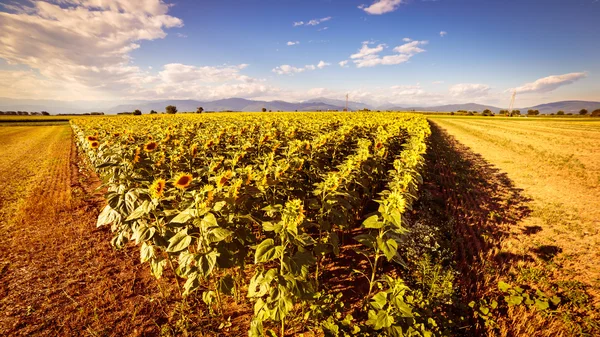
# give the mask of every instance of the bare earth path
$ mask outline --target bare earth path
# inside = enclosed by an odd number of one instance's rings
[[[156,299],[158,293],[156,283],[139,263],[132,249],[115,252],[109,245],[111,235],[104,230],[95,229],[98,197],[89,199],[93,192],[82,189],[91,181],[81,184],[80,180],[86,179],[75,165],[76,153],[71,140],[71,131],[68,125],[50,126],[0,127],[0,253],[0,336],[112,336],[157,334],[166,317],[161,311],[161,301]]]
[[[502,279],[562,294],[572,307],[572,313],[584,313],[586,317],[578,323],[599,328],[597,321],[600,316],[600,204],[600,149],[597,142],[600,137],[600,121],[592,122],[535,120],[531,121],[491,118],[444,118],[436,117],[431,119],[433,126],[457,141],[458,146],[464,146],[507,175],[527,201],[526,205],[532,212],[509,226],[504,227],[506,231],[498,245],[497,251],[490,256],[501,260],[499,265],[503,275],[497,275]],[[573,322],[576,318],[564,315],[562,325],[554,326],[557,330],[547,330],[549,335],[580,335]],[[531,317],[520,313],[521,318],[514,314],[510,325],[527,324]],[[499,215],[489,210],[487,215],[491,219]],[[544,331],[537,331],[535,335],[544,335]]]

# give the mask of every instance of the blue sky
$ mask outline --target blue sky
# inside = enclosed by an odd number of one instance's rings
[[[24,1],[3,0],[0,10],[0,69],[0,97],[73,100],[77,99],[112,100],[173,98],[214,99],[234,96],[255,99],[280,99],[295,101],[322,96],[341,99],[347,93],[355,100],[376,104],[433,105],[445,103],[474,102],[506,106],[512,90],[517,90],[517,105],[522,106],[567,99],[600,100],[600,26],[595,23],[600,13],[600,0],[521,0],[517,1],[467,0],[344,0],[312,1],[272,0],[218,1],[102,0]]]

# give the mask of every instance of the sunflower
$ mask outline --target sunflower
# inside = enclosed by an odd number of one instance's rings
[[[193,178],[191,174],[180,173],[175,179],[174,187],[175,186],[176,188],[183,189],[181,190],[188,188],[191,183],[193,179]]]
[[[157,142],[151,141],[144,145],[144,150],[147,152],[151,152],[155,150],[158,146]]]
[[[98,148],[100,144],[99,143],[98,141],[91,141],[90,144],[91,148],[96,149]]]
[[[155,180],[154,181],[150,187],[149,190],[150,193],[153,198],[160,198],[163,194],[165,190],[166,182],[164,179],[160,178]]]
[[[197,156],[198,152],[198,148],[197,144],[193,144],[190,149],[191,156],[195,158]]]
[[[134,164],[139,162],[140,160],[140,153],[141,151],[139,147],[135,150],[133,162]]]
[[[228,171],[223,172],[222,174],[217,177],[216,182],[218,188],[220,188],[224,186],[231,178],[233,174],[232,173],[229,169]]]

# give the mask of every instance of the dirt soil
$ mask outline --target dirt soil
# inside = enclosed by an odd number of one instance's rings
[[[107,229],[96,229],[95,222],[102,200],[102,195],[94,190],[100,182],[83,174],[76,164],[77,152],[72,142],[70,126],[55,126],[0,127],[0,179],[3,183],[1,193],[0,252],[0,336],[126,336],[157,335],[164,323],[169,320],[165,310],[170,304],[163,299],[156,282],[139,262],[135,249],[116,251],[109,246],[111,236]]]
[[[561,296],[563,303],[561,311],[554,316],[542,317],[534,312],[512,309],[500,323],[499,334],[506,336],[591,336],[599,332],[600,307],[598,300],[600,285],[600,231],[600,214],[597,206],[600,202],[600,184],[595,180],[600,169],[598,162],[600,154],[592,142],[586,142],[583,136],[594,139],[600,136],[600,123],[546,122],[509,122],[499,120],[432,118],[432,126],[438,153],[442,184],[447,186],[448,213],[455,216],[459,261],[465,261],[461,270],[467,283],[466,294],[476,298],[495,291],[499,280]],[[544,137],[554,140],[551,144]]]

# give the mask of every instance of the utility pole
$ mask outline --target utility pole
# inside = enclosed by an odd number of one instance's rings
[[[510,102],[508,112],[509,110],[509,116],[512,116],[516,94],[516,90],[514,90],[512,95],[511,100]]]
[[[349,96],[350,95],[346,94],[346,103],[344,111],[348,111],[348,100]]]

